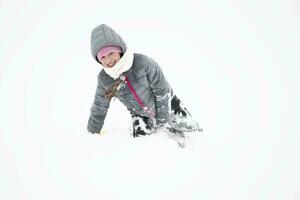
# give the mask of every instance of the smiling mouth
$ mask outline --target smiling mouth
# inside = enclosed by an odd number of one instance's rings
[[[116,64],[115,60],[112,64],[108,64],[107,66],[112,67]]]

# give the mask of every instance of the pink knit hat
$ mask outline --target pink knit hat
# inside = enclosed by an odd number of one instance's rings
[[[108,54],[113,52],[122,53],[122,51],[121,47],[112,45],[113,46],[108,46],[101,48],[97,54],[97,59],[99,60],[104,56],[108,55]]]

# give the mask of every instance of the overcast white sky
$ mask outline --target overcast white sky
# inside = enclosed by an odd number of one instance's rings
[[[300,151],[299,104],[300,28],[299,1],[285,0],[254,0],[250,1],[218,0],[209,1],[195,0],[110,1],[94,0],[76,1],[0,0],[0,199],[107,199],[111,200],[136,199],[273,199],[300,199]],[[190,147],[186,149],[179,149],[175,143],[167,138],[156,136],[132,139],[128,133],[132,123],[126,110],[117,100],[112,104],[104,126],[107,134],[100,136],[92,136],[85,130],[96,87],[97,75],[101,67],[92,58],[90,51],[90,35],[92,28],[103,23],[109,25],[119,33],[133,51],[153,57],[160,65],[175,91],[204,130],[203,136],[192,137]]]

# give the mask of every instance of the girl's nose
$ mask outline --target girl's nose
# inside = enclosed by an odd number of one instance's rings
[[[106,56],[101,59],[101,60],[103,64],[107,64],[110,63],[110,59],[111,60],[109,56],[110,55],[106,55]]]

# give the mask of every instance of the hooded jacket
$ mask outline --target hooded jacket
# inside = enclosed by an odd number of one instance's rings
[[[145,106],[155,114],[155,118],[153,124],[162,124],[167,123],[170,119],[170,100],[173,93],[172,89],[166,80],[160,67],[153,59],[145,55],[134,53],[133,64],[126,73],[127,77],[138,96]],[[98,133],[101,131],[111,100],[105,97],[105,91],[109,89],[114,84],[115,80],[106,73],[103,68],[98,75],[98,83],[94,100],[88,122],[88,131],[94,133]],[[100,49],[107,46],[114,45],[121,47],[123,52],[127,52],[127,47],[120,35],[116,33],[113,29],[103,23],[102,25],[98,26],[92,31],[91,40],[91,52],[94,59],[99,63],[96,56]],[[147,112],[143,110],[143,109],[137,101],[127,85],[124,85],[118,92],[116,96],[127,108],[132,115],[136,115],[145,116],[151,118]]]

